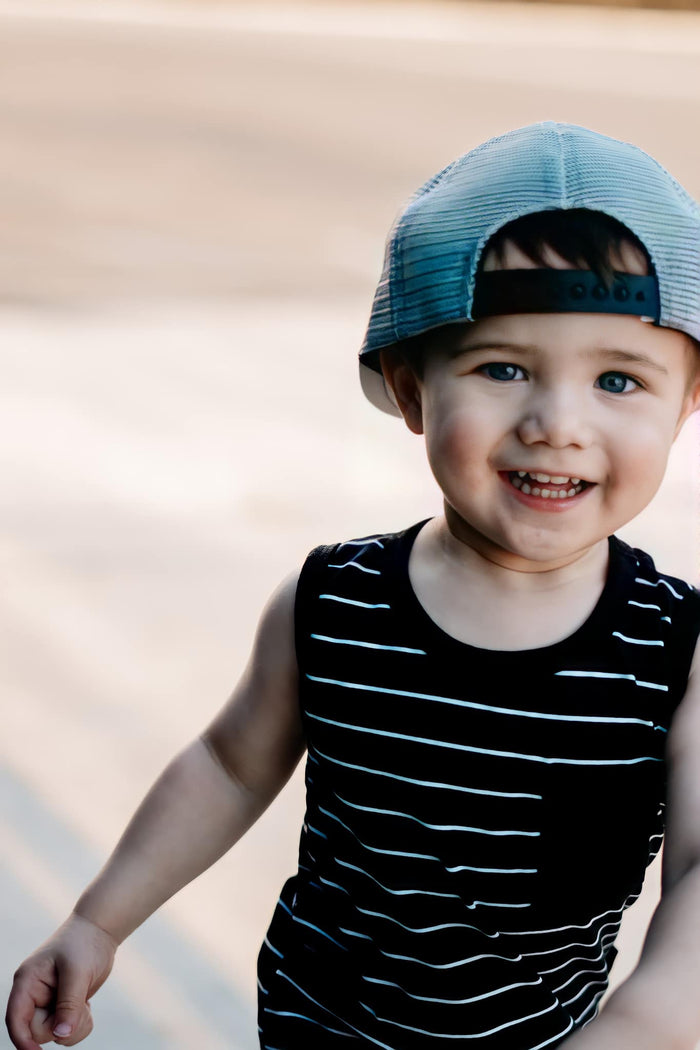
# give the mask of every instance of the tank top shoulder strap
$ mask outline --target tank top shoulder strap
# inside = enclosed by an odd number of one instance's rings
[[[617,537],[611,537],[621,559],[625,563],[631,596],[628,600],[630,605],[657,610],[661,621],[669,630],[664,635],[664,655],[670,685],[671,701],[674,707],[680,702],[686,689],[689,672],[700,631],[700,592],[695,586],[680,578],[659,572],[652,557],[643,550],[632,547]]]
[[[379,607],[386,601],[386,586],[392,587],[397,576],[406,575],[409,555],[415,537],[428,518],[399,532],[374,534],[314,548],[307,557],[300,572],[295,599],[295,638],[298,663],[302,671],[306,666],[312,625],[331,619],[335,623],[344,621],[344,613],[353,609]]]
[[[321,583],[325,574],[326,567],[338,545],[319,545],[308,554],[301,569],[297,585],[294,610],[295,645],[299,669],[306,667],[306,655],[309,637],[308,626],[311,616],[311,608],[318,598]]]

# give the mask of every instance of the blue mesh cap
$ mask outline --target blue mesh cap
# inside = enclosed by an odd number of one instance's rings
[[[497,136],[457,159],[418,190],[398,217],[387,240],[383,272],[376,291],[366,336],[359,356],[363,392],[378,407],[397,416],[398,410],[386,389],[379,369],[378,350],[446,323],[472,320],[475,279],[481,254],[490,237],[510,221],[544,210],[586,208],[607,214],[627,227],[644,245],[652,261],[658,283],[660,306],[658,323],[700,339],[700,206],[658,162],[638,147],[569,123],[541,122]]]

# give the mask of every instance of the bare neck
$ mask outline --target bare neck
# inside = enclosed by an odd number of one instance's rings
[[[594,608],[604,588],[608,569],[608,543],[605,539],[568,564],[542,572],[518,572],[489,560],[454,536],[444,518],[435,518],[424,527],[416,538],[409,562],[409,578],[417,598],[427,614],[445,632],[460,641],[486,649],[517,650],[547,646],[569,636],[584,623]]]

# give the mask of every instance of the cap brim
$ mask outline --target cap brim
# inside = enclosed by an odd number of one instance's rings
[[[402,416],[391,391],[386,385],[383,375],[370,367],[360,359],[359,365],[360,379],[364,394],[373,405],[386,413],[398,417]]]

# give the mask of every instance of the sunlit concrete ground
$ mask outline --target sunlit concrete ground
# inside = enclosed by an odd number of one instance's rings
[[[538,119],[569,119],[639,143],[653,152],[700,197],[699,80],[700,17],[691,15],[486,5],[395,5],[314,7],[94,4],[0,0],[0,559],[0,686],[3,699],[3,990],[15,965],[55,927],[105,858],[130,814],[162,766],[200,730],[224,702],[246,659],[257,617],[271,589],[316,543],[403,526],[436,512],[440,505],[417,439],[362,401],[355,363],[389,222],[408,193],[449,159],[494,133]],[[304,798],[299,774],[237,849],[163,908],[121,949],[113,977],[95,999],[95,1047],[182,1050],[196,1046],[253,1050],[255,957],[282,881],[293,869]],[[653,553],[661,569],[699,581],[698,422],[692,419],[680,437],[658,501],[620,535]],[[642,900],[628,914],[613,978],[617,984],[634,966],[659,887],[655,864]]]

